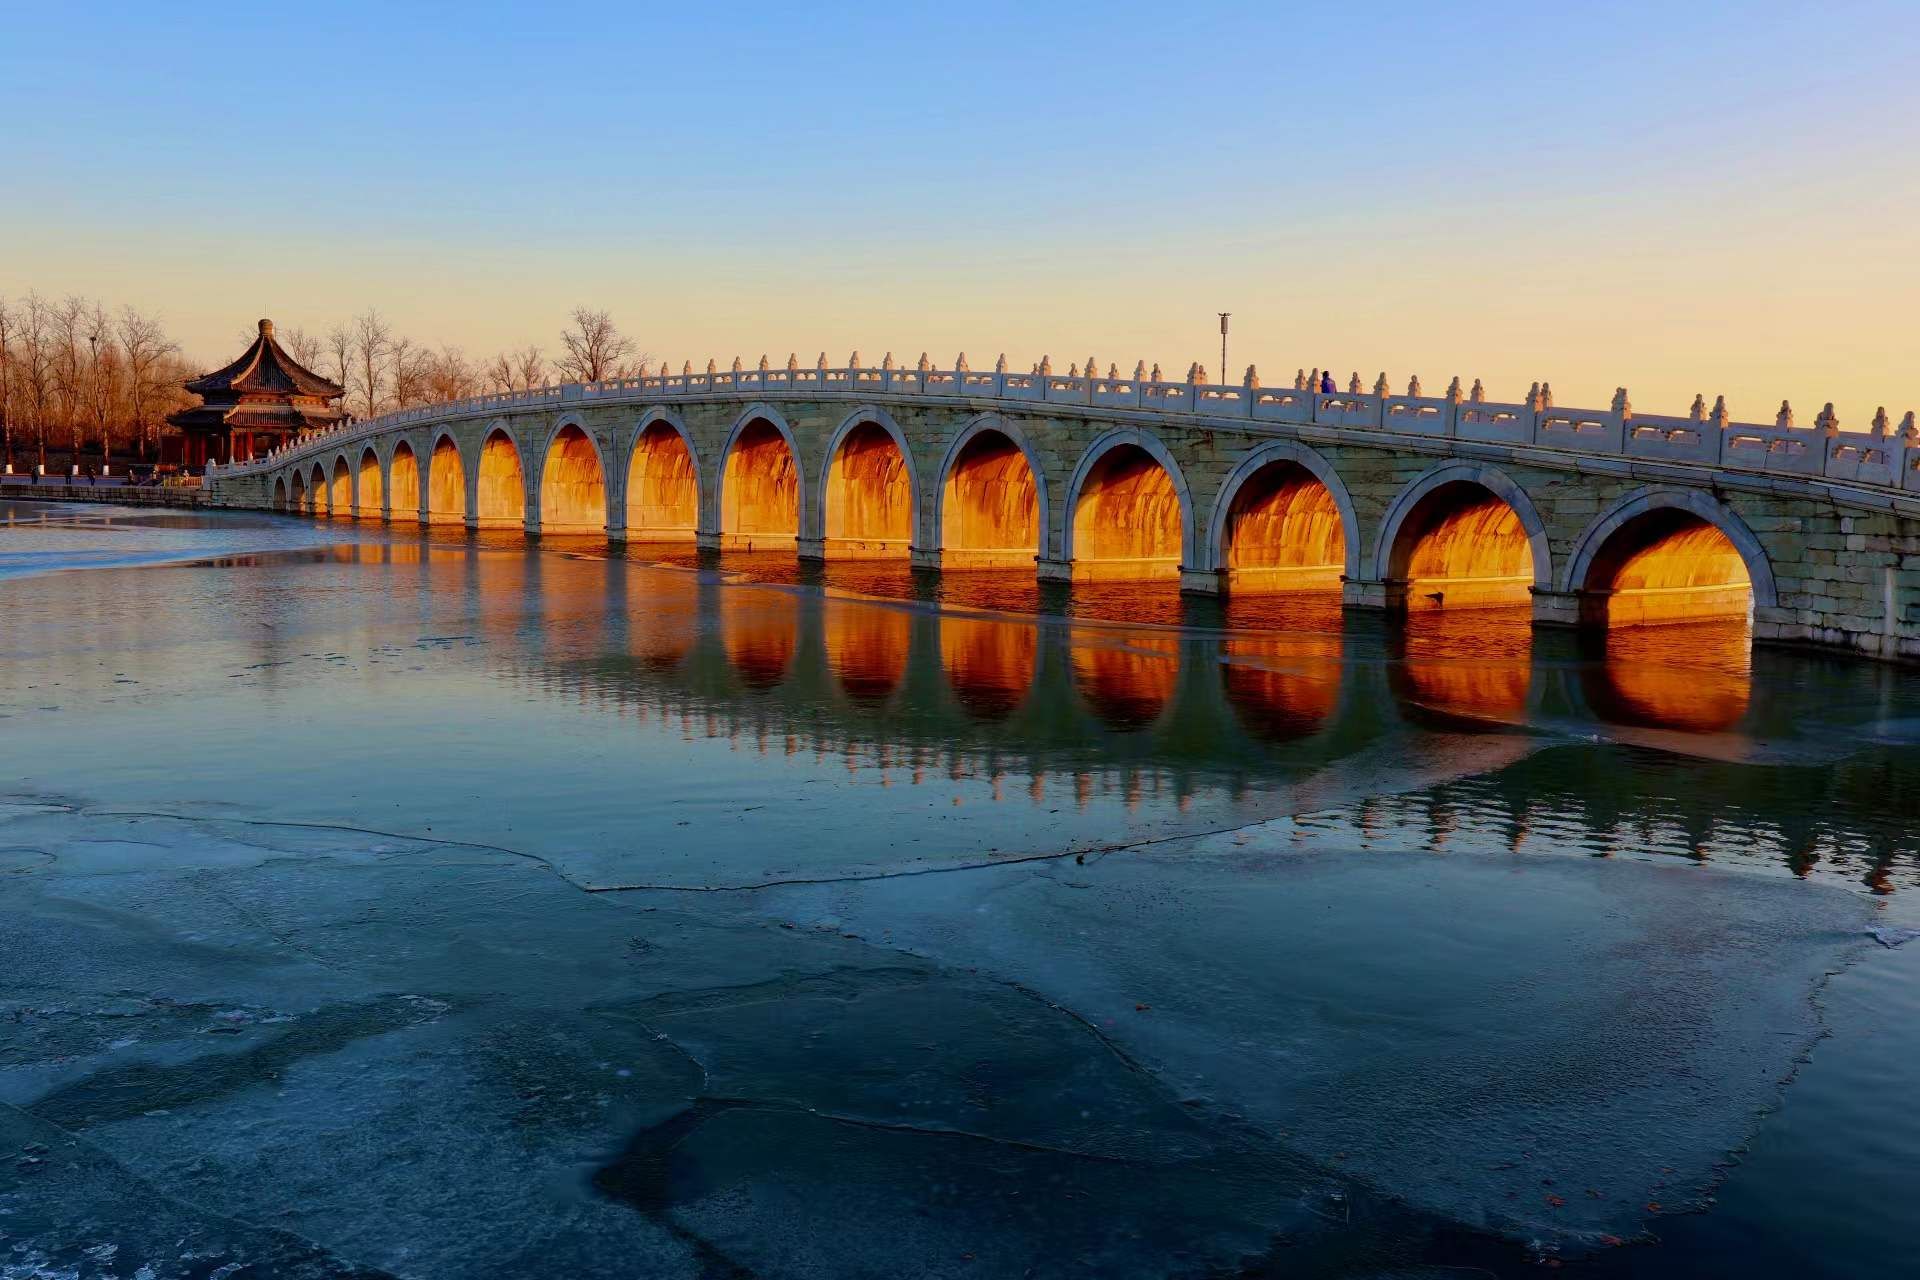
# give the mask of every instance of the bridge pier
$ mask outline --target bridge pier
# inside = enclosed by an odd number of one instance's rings
[[[1597,616],[1604,622],[1606,614],[1606,592],[1576,591],[1549,591],[1535,587],[1532,591],[1532,610],[1533,624],[1538,627],[1577,627]]]
[[[1180,591],[1184,594],[1219,596],[1224,593],[1226,588],[1226,574],[1219,570],[1206,570],[1181,567],[1180,572]]]
[[[1379,580],[1351,578],[1342,576],[1342,607],[1393,612],[1405,611],[1408,585],[1405,579]]]
[[[1036,576],[1039,581],[1044,582],[1070,583],[1074,580],[1073,563],[1069,561],[1047,558],[1037,558],[1036,563]]]
[[[800,537],[795,539],[798,559],[802,561],[824,562],[827,558],[825,538],[816,538]]]

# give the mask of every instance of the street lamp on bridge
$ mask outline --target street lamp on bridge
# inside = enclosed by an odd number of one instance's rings
[[[1229,321],[1231,313],[1223,312],[1218,313],[1220,325],[1221,347],[1220,377],[1221,383],[1229,382],[1227,360]]]

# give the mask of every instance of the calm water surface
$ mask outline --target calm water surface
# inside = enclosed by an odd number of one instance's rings
[[[1065,590],[999,571],[952,574],[576,540],[0,502],[0,1117],[0,1274],[525,1274],[534,1257],[553,1274],[1356,1275],[1461,1274],[1863,1275],[1913,1260],[1920,1213],[1897,1193],[1919,1152],[1920,972],[1899,931],[1920,917],[1920,689],[1907,671],[1750,645],[1743,625],[1711,624],[1575,638],[1494,611],[1382,621],[1315,596],[1191,600],[1155,583]]]

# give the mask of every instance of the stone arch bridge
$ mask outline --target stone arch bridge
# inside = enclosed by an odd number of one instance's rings
[[[1189,592],[1338,590],[1349,607],[1400,610],[1528,605],[1539,624],[1624,626],[1750,613],[1756,639],[1818,643],[1886,657],[1920,657],[1920,432],[1880,416],[1869,432],[1842,432],[1828,407],[1815,426],[1733,423],[1720,405],[1678,417],[1635,414],[1622,390],[1607,410],[1561,409],[1538,387],[1519,403],[1490,402],[1455,385],[1442,397],[1387,389],[1318,392],[1304,375],[1291,388],[1227,383],[1072,375],[884,366],[666,374],[473,398],[347,425],[245,464],[208,469],[215,502],[331,516],[754,549],[789,548],[802,558],[907,558],[929,571],[1030,565],[1044,579],[1176,578]]]

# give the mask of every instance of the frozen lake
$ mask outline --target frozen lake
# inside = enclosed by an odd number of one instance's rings
[[[1904,1271],[1920,1217],[1902,1188],[1920,1151],[1920,945],[1883,946],[1920,921],[1920,683],[1906,670],[1762,650],[1725,624],[1641,631],[1601,646],[1489,612],[1390,625],[1312,598],[1189,603],[1154,587],[1060,593],[999,572],[920,581],[903,568],[697,558],[655,547],[0,501],[0,1276],[1436,1276],[1457,1275],[1847,1276]]]

